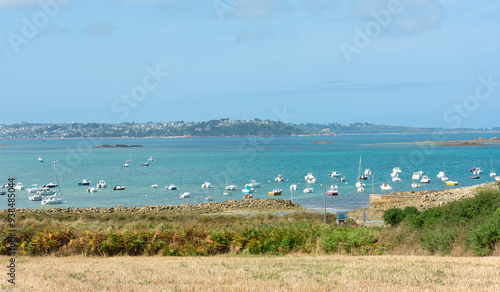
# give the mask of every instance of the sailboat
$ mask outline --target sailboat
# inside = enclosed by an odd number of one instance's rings
[[[224,196],[229,196],[231,195],[230,188],[228,188],[228,181],[226,178],[226,182],[225,191],[223,193]]]
[[[367,179],[367,177],[363,175],[362,177],[361,172],[361,155],[360,158],[358,173],[358,181],[356,183],[357,192],[364,192],[364,188],[362,188],[366,185],[362,182],[360,181],[363,179]]]
[[[490,157],[491,161],[491,170],[490,177],[495,177],[496,175],[496,173],[495,173],[493,168],[492,157]]]
[[[335,178],[332,174],[331,178],[332,177],[333,184],[330,186],[330,190],[326,192],[330,196],[337,196],[339,193],[338,188],[339,187],[335,185]]]
[[[333,165],[333,170],[331,174],[329,174],[329,177],[334,178],[336,178],[341,176],[341,173],[335,171],[335,162]]]
[[[360,158],[358,173],[358,179],[360,180],[364,180],[368,179],[368,176],[364,174],[362,176],[361,173],[361,155]]]
[[[36,192],[41,191],[44,189],[40,187],[39,178],[39,168],[37,168],[37,182],[36,187],[34,184],[34,187],[26,189],[26,192],[29,193],[38,193]]]
[[[61,204],[63,201],[61,189],[56,173],[56,169],[55,164],[54,162],[54,174],[56,181],[57,186],[58,184],[58,188],[59,192],[51,196],[45,197],[41,202],[42,205],[48,205],[57,204]]]
[[[443,174],[441,178],[442,181],[445,182],[448,180],[448,177],[446,177],[445,160],[443,163]]]

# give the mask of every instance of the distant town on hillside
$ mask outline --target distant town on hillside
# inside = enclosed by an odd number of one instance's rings
[[[123,138],[164,137],[238,137],[261,136],[330,136],[354,134],[382,134],[386,133],[399,134],[432,133],[436,132],[457,133],[500,132],[500,127],[487,129],[483,128],[477,129],[464,128],[460,129],[425,128],[385,125],[377,125],[369,123],[362,123],[342,124],[338,123],[322,124],[313,123],[301,124],[291,124],[278,121],[254,119],[250,120],[240,120],[220,119],[200,122],[186,122],[182,121],[168,122],[157,122],[137,123],[133,122],[115,123],[28,123],[24,122],[19,124],[5,125],[0,125],[0,139],[41,139],[64,138],[116,137]]]

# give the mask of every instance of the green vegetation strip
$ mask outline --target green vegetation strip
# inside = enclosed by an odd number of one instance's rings
[[[388,209],[383,216],[388,227],[365,227],[351,224],[336,227],[334,214],[327,214],[327,224],[323,224],[323,214],[306,212],[295,212],[282,215],[262,214],[248,216],[222,215],[165,214],[109,213],[54,213],[50,214],[20,213],[17,218],[18,255],[54,255],[58,256],[79,255],[97,256],[138,255],[188,256],[230,254],[282,255],[291,253],[368,255],[379,254],[415,254],[419,249],[421,254],[451,254],[458,255],[475,254],[479,256],[493,255],[500,244],[500,191],[496,188],[482,189],[476,197],[421,211],[411,207],[403,209]],[[7,229],[7,214],[0,214],[0,255],[6,255],[9,239]]]

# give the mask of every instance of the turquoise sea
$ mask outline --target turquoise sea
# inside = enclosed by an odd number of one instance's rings
[[[365,193],[357,193],[355,185],[360,157],[362,157],[362,171],[369,167],[374,175],[374,193],[383,193],[379,186],[386,181],[393,187],[393,192],[411,191],[412,173],[421,170],[431,178],[431,183],[423,186],[418,190],[453,188],[444,184],[436,175],[446,163],[446,175],[451,179],[459,182],[459,187],[494,181],[489,175],[491,168],[490,158],[493,157],[493,166],[500,176],[500,146],[444,147],[429,145],[381,145],[377,143],[387,143],[476,139],[480,136],[490,138],[495,134],[445,134],[439,135],[421,134],[415,135],[348,135],[336,137],[283,137],[261,138],[162,138],[140,139],[61,139],[43,141],[39,140],[2,140],[0,144],[6,144],[11,146],[0,147],[0,184],[7,184],[8,177],[13,177],[27,188],[37,183],[37,172],[41,185],[54,181],[54,164],[65,203],[57,207],[103,207],[195,204],[204,202],[207,195],[213,196],[213,202],[229,200],[243,200],[242,187],[252,179],[265,185],[253,194],[255,198],[269,198],[268,193],[275,187],[283,188],[284,192],[279,198],[289,199],[311,209],[323,208],[324,198],[324,182],[330,185],[332,181],[328,176],[333,168],[347,178],[345,182],[336,182],[340,188],[340,195],[326,198],[328,211],[344,211],[366,207],[372,190],[372,179],[366,180]],[[49,208],[37,202],[29,201],[26,191],[17,191],[17,208]],[[87,187],[77,185],[84,179],[90,180],[94,186],[101,180],[105,180],[109,187],[97,193],[86,193]],[[302,191],[306,186],[304,176],[311,171],[318,181],[313,187],[314,193],[306,194]],[[141,144],[141,148],[92,148],[104,144]],[[474,166],[483,168],[484,172],[478,180],[471,180],[469,170]],[[400,167],[402,182],[392,182],[390,174],[394,167]],[[238,186],[231,196],[222,196],[227,181]],[[180,190],[167,191],[164,186],[175,183]],[[212,182],[213,189],[202,189],[201,185],[206,181]],[[179,194],[186,191],[191,192],[191,198],[180,199]],[[114,185],[125,185],[127,190],[112,191]],[[278,183],[273,180],[279,174],[283,174],[285,182]],[[0,198],[2,210],[7,208],[7,197]],[[150,157],[156,158],[147,166],[139,166]],[[299,185],[292,195],[289,188],[292,183]],[[334,144],[312,144],[316,141],[328,141]],[[132,159],[128,168],[121,167],[128,159]],[[160,188],[152,189],[151,184],[158,184]],[[38,161],[39,156],[43,157],[44,163]]]

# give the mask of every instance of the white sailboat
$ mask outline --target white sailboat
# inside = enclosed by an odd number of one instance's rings
[[[359,166],[358,173],[358,180],[364,180],[368,179],[368,176],[364,174],[362,176],[361,173],[362,157],[360,156]]]
[[[54,164],[54,176],[56,180],[56,184],[58,185],[58,190],[59,192],[51,196],[47,197],[41,201],[41,204],[44,205],[60,204],[63,203],[62,193],[60,185],[58,181],[57,175],[56,173],[55,162]]]

